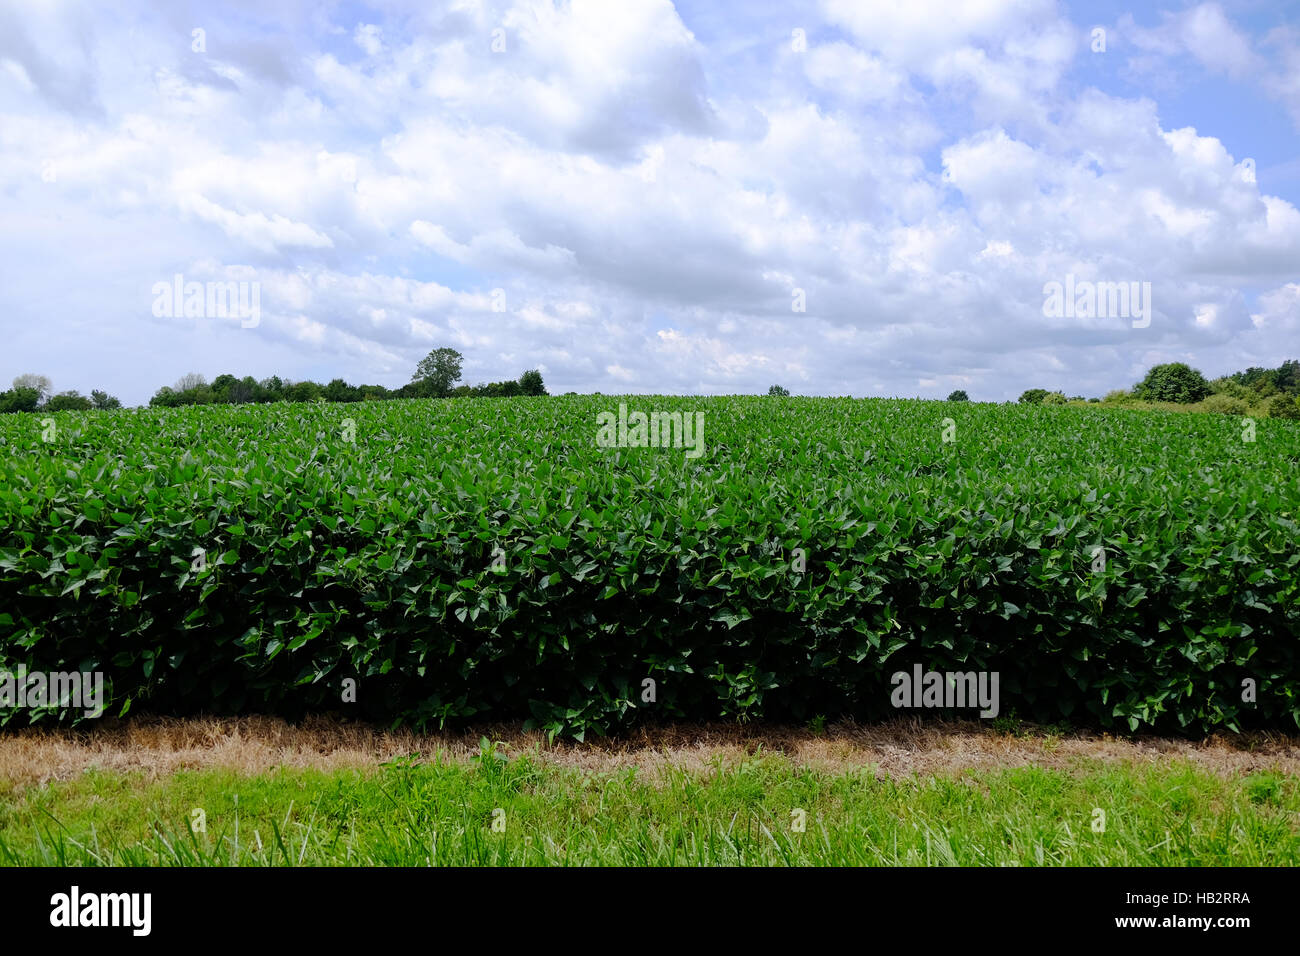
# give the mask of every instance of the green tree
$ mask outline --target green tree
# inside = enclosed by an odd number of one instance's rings
[[[446,347],[433,350],[419,363],[412,381],[421,397],[444,397],[448,395],[455,384],[461,377],[463,357],[458,351]]]
[[[317,383],[307,380],[290,385],[286,392],[289,402],[314,402],[322,396],[322,387]]]
[[[1025,390],[1019,398],[1019,403],[1032,404],[1041,404],[1048,393],[1047,389],[1037,388]]]
[[[947,397],[947,401],[952,402],[965,402],[969,401],[969,397],[965,390],[955,390]]]
[[[55,395],[49,398],[44,407],[47,411],[88,410],[92,408],[91,400],[79,394],[78,390],[70,390]]]
[[[1197,402],[1211,394],[1211,387],[1200,372],[1183,363],[1166,363],[1152,368],[1141,383],[1134,387],[1134,394],[1143,400],[1170,402],[1185,404]]]
[[[360,392],[341,378],[335,378],[326,385],[323,394],[326,400],[330,402],[352,402],[361,400]]]
[[[539,370],[527,370],[521,375],[518,382],[520,393],[525,396],[544,396],[548,394],[543,382],[542,376]]]
[[[121,408],[121,403],[119,399],[109,395],[105,392],[100,390],[92,390],[91,395],[91,400],[94,408],[102,410],[109,410]]]
[[[1300,393],[1300,361],[1294,360],[1287,360],[1277,369],[1274,378],[1275,385],[1282,392],[1293,395]]]
[[[262,401],[275,402],[285,400],[286,383],[276,374],[260,381],[259,386]]]
[[[30,387],[16,387],[8,391],[0,392],[0,413],[34,412],[38,407],[41,399],[41,395],[38,389]]]
[[[770,397],[788,397],[790,394],[789,390],[780,385],[775,384],[770,386],[767,394]]]
[[[238,385],[238,379],[229,373],[219,375],[214,379],[210,386],[215,403],[229,403],[233,401],[231,394],[233,388]]]
[[[255,403],[261,400],[261,388],[255,379],[250,374],[230,385],[229,394],[229,401],[236,404]]]

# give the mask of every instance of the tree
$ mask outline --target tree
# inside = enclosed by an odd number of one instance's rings
[[[423,397],[446,397],[456,382],[460,380],[463,360],[463,356],[456,350],[444,347],[432,350],[418,365],[411,384],[419,386],[414,390]]]
[[[170,386],[163,386],[150,398],[149,405],[152,407],[174,407],[179,404],[178,395]]]
[[[788,397],[790,394],[789,390],[780,385],[775,384],[770,386],[767,394],[770,397]]]
[[[38,394],[38,401],[45,401],[50,397],[52,390],[52,382],[48,376],[31,373],[16,376],[12,383],[13,390],[24,389],[35,389]]]
[[[1183,363],[1168,363],[1153,367],[1146,375],[1145,379],[1134,388],[1134,394],[1143,400],[1170,402],[1185,404],[1197,402],[1209,395],[1212,390],[1200,372]]]
[[[172,387],[174,391],[183,392],[206,386],[207,384],[205,377],[199,373],[188,373],[180,378]]]
[[[105,392],[100,390],[92,390],[91,395],[91,400],[94,408],[102,410],[109,410],[121,408],[121,403],[119,399],[109,395]]]
[[[221,374],[214,379],[210,387],[213,393],[214,401],[218,403],[229,403],[233,401],[231,394],[233,388],[238,385],[238,379],[230,374]]]
[[[544,385],[541,373],[537,370],[528,370],[521,375],[518,381],[520,393],[525,396],[545,396],[549,394]]]
[[[1300,392],[1300,361],[1294,360],[1285,360],[1274,374],[1274,381],[1277,388],[1282,392],[1293,395]]]
[[[1041,404],[1048,393],[1047,389],[1035,388],[1024,391],[1019,398],[1019,403],[1034,404]]]
[[[78,390],[71,390],[54,395],[48,399],[44,407],[47,411],[88,410],[92,408],[91,400],[79,394]]]
[[[955,390],[947,397],[947,401],[952,402],[965,402],[969,401],[969,395],[963,390]]]
[[[256,380],[250,375],[233,383],[229,389],[229,401],[236,404],[253,403],[261,401],[261,390]]]
[[[290,402],[314,402],[322,396],[322,387],[317,383],[307,380],[290,385],[285,392]]]
[[[1041,404],[1048,405],[1063,405],[1067,403],[1067,399],[1065,395],[1059,391],[1049,392],[1042,397]]]
[[[36,410],[41,400],[41,395],[38,389],[25,386],[16,386],[10,391],[0,392],[0,413],[32,412]]]
[[[330,402],[352,402],[360,400],[361,396],[357,389],[349,385],[343,378],[335,378],[326,385],[323,394],[326,400]]]
[[[261,400],[268,402],[275,402],[284,400],[285,396],[286,383],[277,375],[273,375],[268,378],[262,380],[259,385]]]

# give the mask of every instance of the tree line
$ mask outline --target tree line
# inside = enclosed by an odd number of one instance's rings
[[[55,411],[100,409],[109,410],[122,407],[120,400],[100,390],[92,390],[90,397],[82,396],[76,389],[53,394],[51,381],[48,376],[33,374],[23,374],[14,378],[11,389],[0,392],[0,413],[29,412],[39,410]]]
[[[1201,372],[1183,363],[1168,363],[1155,366],[1132,388],[1112,391],[1103,398],[1084,399],[1080,396],[1068,398],[1061,392],[1039,388],[1029,389],[1021,394],[1019,402],[1029,404],[1063,404],[1083,402],[1135,407],[1176,406],[1188,410],[1240,415],[1258,415],[1281,418],[1300,419],[1300,361],[1290,359],[1274,369],[1255,367],[1207,381]]]
[[[197,404],[236,404],[281,402],[347,402],[418,398],[548,396],[540,370],[527,370],[516,380],[473,385],[461,384],[463,356],[453,348],[435,348],[420,361],[410,382],[394,390],[381,385],[352,385],[338,377],[323,385],[309,380],[295,382],[275,376],[260,380],[223,373],[210,383],[201,375],[192,372],[171,385],[160,388],[149,401],[150,406],[170,407]],[[1300,362],[1291,358],[1275,369],[1254,367],[1212,380],[1182,362],[1157,365],[1130,389],[1113,390],[1103,398],[1067,397],[1063,391],[1034,388],[1023,391],[1018,401],[1025,404],[1096,404],[1141,407],[1160,405],[1181,407],[1189,410],[1300,419]],[[27,374],[14,378],[11,389],[0,393],[0,413],[121,408],[119,399],[95,389],[86,397],[73,390],[53,394],[51,380],[45,375]],[[767,394],[774,397],[790,396],[789,389],[773,384]],[[947,401],[970,401],[964,389],[950,393]]]
[[[171,386],[163,386],[149,401],[150,406],[172,407],[195,404],[240,404],[280,402],[351,402],[419,398],[541,396],[548,395],[540,370],[527,370],[516,380],[475,385],[459,385],[463,356],[454,349],[439,348],[420,361],[412,381],[394,390],[381,385],[351,385],[340,377],[323,384],[308,380],[294,382],[274,376],[258,381],[251,376],[239,378],[229,374],[220,375],[209,384],[202,375],[189,374]]]

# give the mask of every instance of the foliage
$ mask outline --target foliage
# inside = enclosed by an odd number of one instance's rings
[[[775,384],[770,386],[767,394],[771,397],[788,397],[790,394],[789,390],[780,385]]]
[[[1198,404],[1198,410],[1206,412],[1241,416],[1250,414],[1250,406],[1244,399],[1220,392],[1209,395]]]
[[[965,390],[955,390],[947,396],[947,401],[952,402],[965,402],[969,401],[969,397]]]
[[[1267,405],[1267,412],[1270,417],[1295,420],[1300,418],[1300,400],[1288,394],[1280,394],[1274,396]]]
[[[75,389],[54,395],[46,402],[44,409],[51,412],[88,410],[94,407],[90,399],[80,395]]]
[[[0,413],[11,413],[35,411],[40,403],[41,395],[38,389],[31,387],[16,387],[8,391],[0,392]]]
[[[735,397],[683,398],[574,396],[549,399],[153,408],[103,415],[56,412],[57,440],[43,441],[40,418],[0,418],[0,668],[104,670],[117,713],[124,705],[166,713],[263,711],[290,715],[355,707],[357,715],[422,724],[526,717],[551,732],[605,732],[647,720],[766,717],[803,723],[818,716],[892,717],[890,674],[912,668],[998,671],[1004,708],[1030,720],[1202,732],[1221,727],[1296,726],[1300,712],[1300,553],[1296,552],[1300,427],[1262,418],[1247,443],[1233,418],[1039,406],[943,406],[921,401]],[[596,447],[596,416],[623,401],[642,409],[703,413],[707,454],[690,460],[679,449]],[[358,680],[357,704],[340,703],[346,678]],[[956,441],[942,441],[944,416],[956,418]],[[1258,701],[1243,702],[1244,678],[1257,682]],[[656,681],[657,700],[643,701],[644,680]],[[1092,570],[1097,544],[1105,546],[1105,568]],[[57,717],[27,710],[7,719]]]
[[[1186,404],[1200,401],[1211,393],[1211,388],[1200,372],[1183,363],[1168,363],[1153,367],[1146,376],[1133,390],[1135,397],[1145,400]]]
[[[52,382],[48,376],[31,373],[16,376],[12,382],[12,390],[27,389],[34,389],[38,394],[38,402],[42,402],[48,399],[52,392]]]
[[[544,396],[548,394],[544,384],[542,376],[539,370],[534,369],[523,372],[518,382],[521,396]]]
[[[453,387],[461,376],[463,357],[457,350],[443,347],[431,351],[418,365],[411,384],[418,386],[422,394],[418,397],[444,397],[450,394]]]
[[[1026,404],[1041,404],[1048,393],[1047,389],[1037,388],[1033,388],[1024,391],[1018,399],[1019,403]]]

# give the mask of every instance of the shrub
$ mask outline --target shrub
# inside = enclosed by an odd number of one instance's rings
[[[1284,394],[1277,394],[1270,399],[1266,407],[1267,415],[1273,418],[1289,419],[1293,420],[1300,419],[1300,402],[1295,397]]]
[[[1239,416],[1248,415],[1250,411],[1250,405],[1240,398],[1221,392],[1209,395],[1195,406],[1195,410],[1207,412]]]

